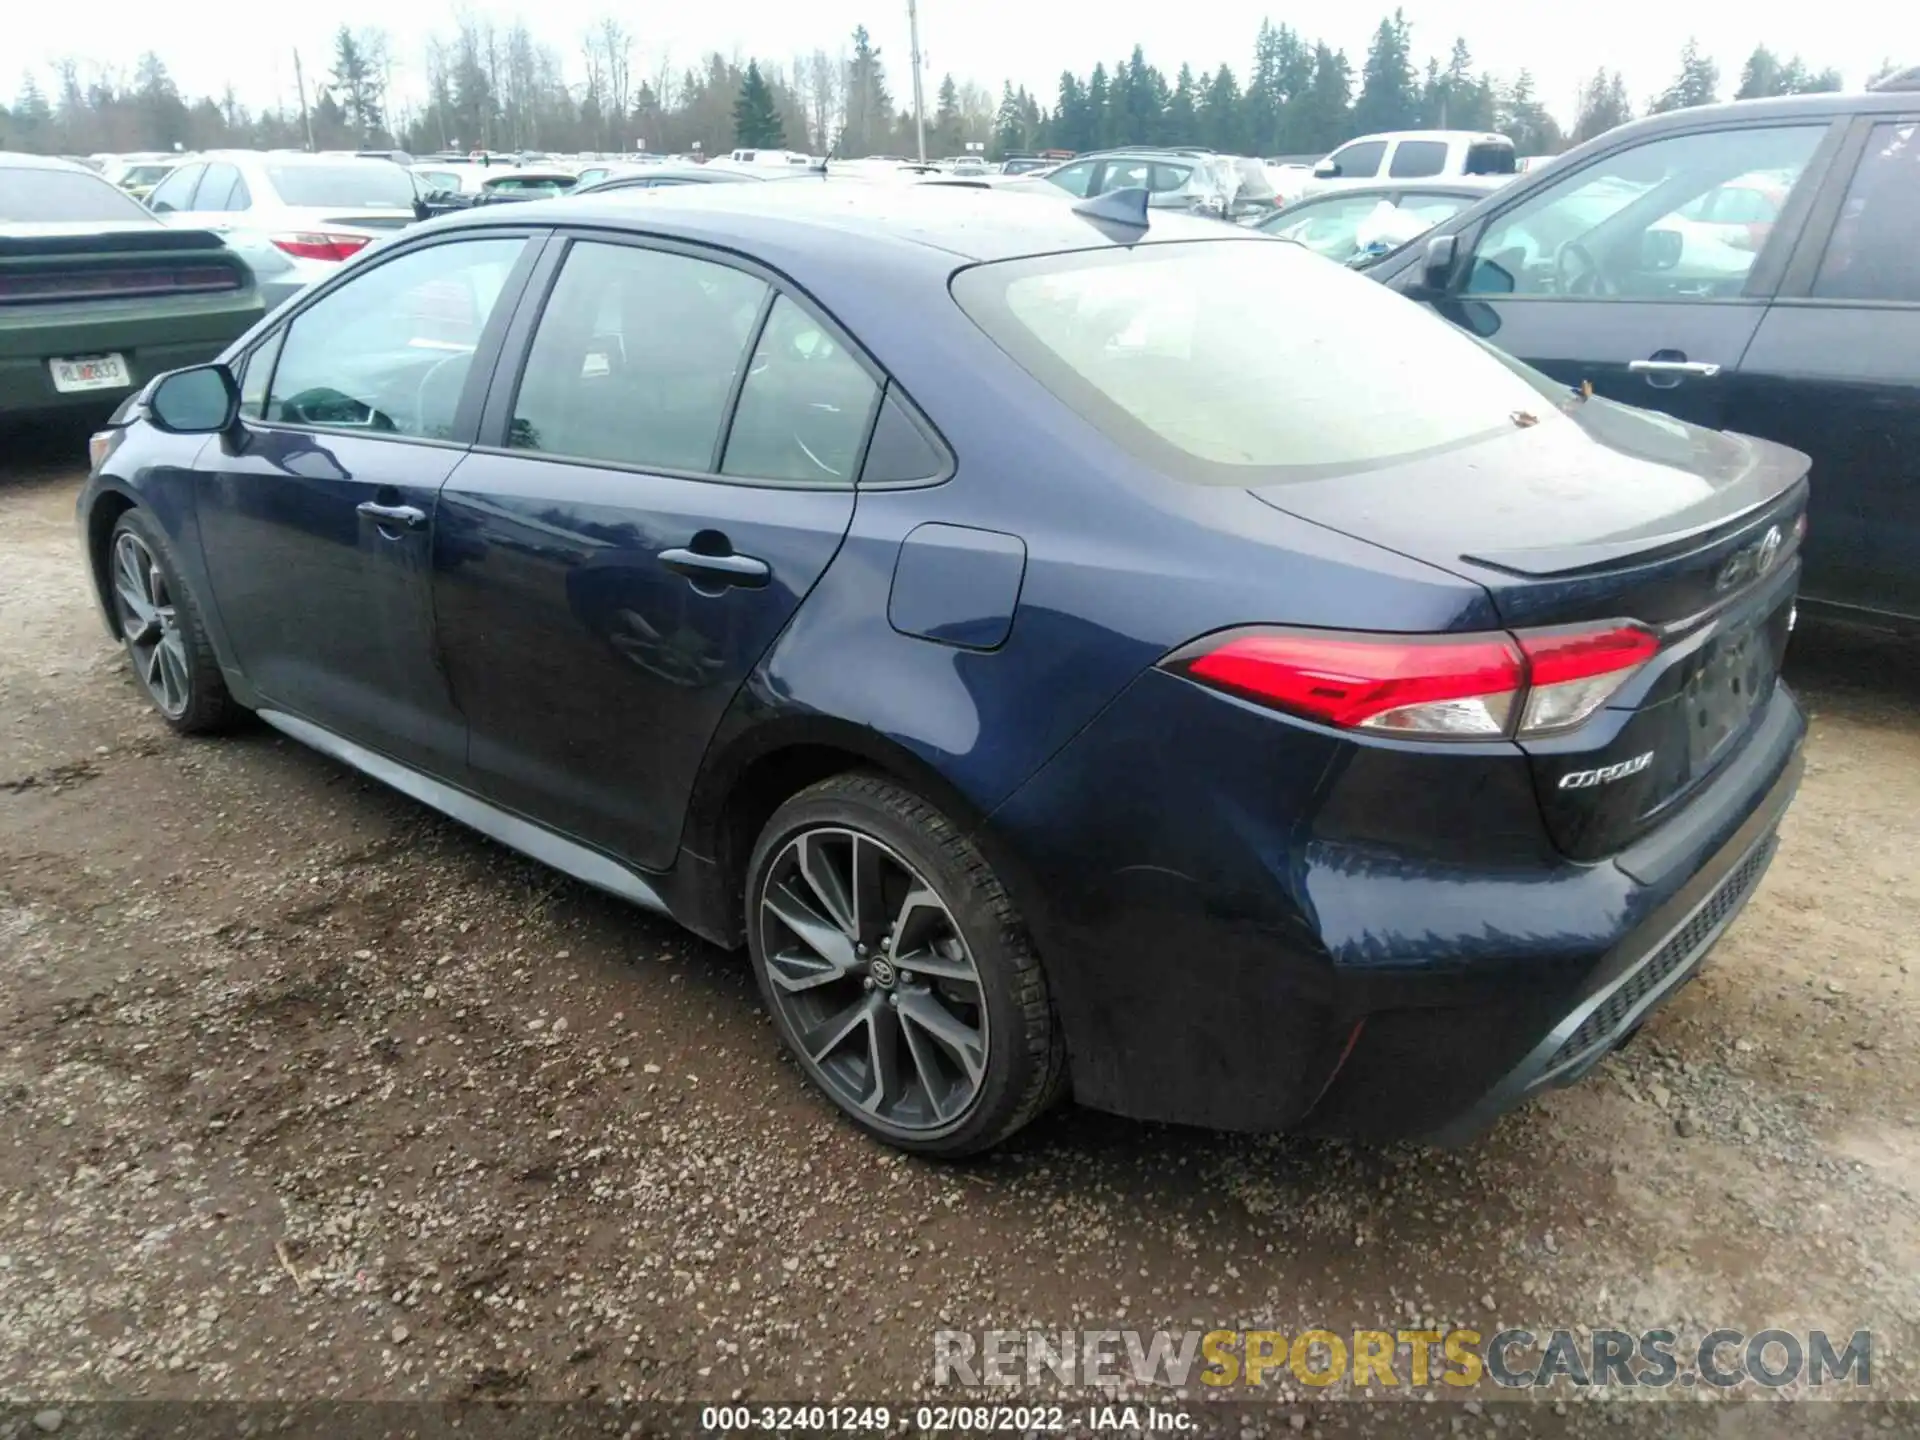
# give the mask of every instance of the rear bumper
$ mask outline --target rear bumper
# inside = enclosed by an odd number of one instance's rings
[[[1237,1130],[1281,1130],[1367,1140],[1460,1141],[1545,1087],[1575,1080],[1691,974],[1758,884],[1800,777],[1804,721],[1788,690],[1779,686],[1739,753],[1678,815],[1629,850],[1600,863],[1575,863],[1495,817],[1517,815],[1520,797],[1497,793],[1514,765],[1330,744],[1304,733],[1277,743],[1271,714],[1213,717],[1204,735],[1182,733],[1193,706],[1158,674],[1124,696],[991,817],[992,838],[1014,854],[1008,878],[1036,936],[1068,1042],[1075,1096],[1084,1104],[1140,1118]]]
[[[0,316],[0,418],[26,418],[37,414],[88,411],[106,412],[159,373],[214,360],[264,313],[258,293],[251,289],[238,295],[197,297],[151,303],[131,302],[110,307],[49,307],[31,314]],[[119,353],[127,363],[132,383],[122,388],[63,394],[54,387],[49,360]]]

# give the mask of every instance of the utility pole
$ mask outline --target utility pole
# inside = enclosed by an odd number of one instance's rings
[[[300,57],[296,48],[293,53],[300,107],[305,131],[307,151],[312,153],[315,149],[311,112],[308,106]]]
[[[916,0],[908,0],[914,117],[915,121],[918,160],[924,164],[927,158],[925,130],[921,56],[918,33]]]

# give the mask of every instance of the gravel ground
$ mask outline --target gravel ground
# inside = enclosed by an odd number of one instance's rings
[[[742,961],[535,866],[261,727],[215,743],[176,739],[153,716],[96,621],[74,547],[72,436],[0,445],[0,1399],[41,1405],[101,1399],[494,1398],[852,1399],[906,1406],[929,1394],[936,1328],[1271,1326],[1289,1332],[1438,1324],[1875,1330],[1875,1393],[1913,1397],[1920,1310],[1920,663],[1913,647],[1803,626],[1790,671],[1814,717],[1808,776],[1771,875],[1706,972],[1588,1081],[1509,1117],[1474,1147],[1449,1153],[1214,1135],[1061,1110],[1001,1154],[959,1169],[896,1158],[841,1126],[781,1057]],[[1337,1393],[1282,1391],[1254,1428],[1339,1428]],[[1450,1405],[1451,1431],[1491,1432],[1499,1416]]]

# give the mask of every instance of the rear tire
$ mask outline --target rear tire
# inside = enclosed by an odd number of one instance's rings
[[[230,727],[243,711],[230,695],[207,633],[199,604],[181,576],[180,566],[162,528],[137,506],[120,515],[108,540],[106,580],[116,620],[137,681],[167,724],[181,734],[210,734]]]
[[[912,1153],[952,1159],[991,1148],[1036,1118],[1064,1092],[1065,1054],[1042,969],[1011,899],[976,846],[937,808],[889,778],[857,773],[834,776],[793,796],[768,820],[748,867],[746,928],[755,977],[783,1042],[813,1083],[866,1133]]]

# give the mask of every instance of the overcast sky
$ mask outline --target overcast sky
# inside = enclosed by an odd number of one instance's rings
[[[1920,64],[1920,6],[1850,1],[1764,5],[1745,0],[1613,0],[1589,4],[1541,0],[1404,0],[1417,60],[1446,53],[1456,35],[1465,36],[1478,64],[1504,78],[1530,68],[1541,97],[1560,119],[1570,121],[1579,84],[1600,65],[1621,70],[1637,106],[1666,86],[1689,34],[1719,62],[1727,93],[1755,43],[1802,54],[1812,67],[1837,66],[1855,87],[1885,58]],[[292,51],[298,46],[310,81],[330,68],[331,31],[340,24],[383,27],[394,41],[397,88],[419,91],[423,42],[436,29],[452,29],[452,7],[357,0],[315,6],[206,0],[93,0],[79,12],[45,0],[14,0],[4,25],[8,58],[43,67],[62,55],[129,71],[142,50],[158,51],[186,95],[217,94],[230,79],[243,102],[256,107],[293,99]],[[1380,7],[1350,0],[1287,0],[1267,11],[1261,3],[1050,5],[1029,0],[920,0],[920,23],[929,95],[944,71],[997,89],[1002,78],[1027,86],[1049,105],[1063,67],[1084,74],[1097,59],[1111,64],[1140,42],[1149,60],[1171,76],[1183,61],[1211,71],[1224,59],[1243,78],[1262,13],[1346,50],[1357,72]],[[883,52],[893,90],[904,107],[910,96],[907,7],[868,0],[732,0],[722,4],[623,5],[603,0],[502,0],[468,7],[505,22],[522,13],[578,79],[579,37],[599,14],[615,13],[636,37],[636,75],[652,74],[665,51],[678,68],[713,49],[787,61],[818,46],[837,51],[855,25],[864,22]]]

